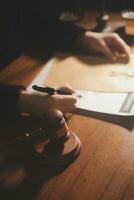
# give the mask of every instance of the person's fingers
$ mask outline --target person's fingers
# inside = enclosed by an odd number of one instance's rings
[[[53,106],[55,109],[59,109],[60,110],[64,113],[69,112],[75,110],[76,106],[76,102],[77,102],[76,96],[72,95],[57,95],[59,94],[53,96],[54,99]]]
[[[128,55],[130,54],[130,49],[126,43],[125,43],[123,39],[121,39],[118,35],[114,35],[113,40],[113,44],[116,46],[120,53],[124,53]]]
[[[67,113],[72,112],[76,109],[76,104],[73,105],[68,107],[69,106],[65,106],[63,104],[60,109],[63,113],[63,114]]]
[[[114,54],[105,42],[106,41],[101,41],[100,46],[100,50],[111,62],[115,62],[116,60],[115,54]]]
[[[130,58],[130,49],[126,43],[116,34],[112,34],[111,36],[106,39],[106,41],[108,45],[110,50],[113,51],[114,55],[115,54],[117,61],[126,62],[128,62]]]
[[[72,94],[77,92],[67,83],[65,84],[67,85],[65,85],[67,89],[71,91],[72,93]]]
[[[67,105],[76,104],[77,100],[77,99],[75,95],[55,95],[55,99],[59,102],[65,105]]]
[[[71,94],[74,94],[75,92],[76,91],[72,89],[71,86],[70,87],[67,83],[65,86],[61,86],[56,89],[62,90]]]

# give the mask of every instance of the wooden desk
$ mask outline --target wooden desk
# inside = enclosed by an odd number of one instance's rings
[[[90,117],[76,115],[72,115],[68,122],[69,128],[77,134],[82,143],[82,150],[78,159],[72,164],[63,170],[52,169],[38,163],[36,159],[32,155],[29,159],[30,161],[25,160],[16,162],[15,159],[10,160],[7,164],[2,156],[0,158],[0,195],[2,200],[7,199],[26,199],[31,200],[35,199],[42,200],[62,200],[60,199],[69,200],[133,200],[134,198],[134,136],[134,131],[133,129],[134,125],[133,121],[134,121],[133,117],[126,118],[120,117],[106,117],[99,115],[95,115],[91,113]],[[43,64],[37,60],[24,55],[15,60],[6,70],[0,73],[0,81],[16,84],[21,84],[28,85],[35,76],[42,68]],[[32,127],[35,122],[29,121]],[[10,131],[11,130],[8,126],[6,130]]]

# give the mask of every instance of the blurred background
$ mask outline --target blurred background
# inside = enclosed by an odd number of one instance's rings
[[[134,9],[134,0],[71,0],[73,1],[69,0],[67,1],[67,6],[68,8],[73,10],[74,8],[74,10],[79,8],[84,9],[97,9],[97,10],[101,8],[102,4],[106,3],[105,4],[105,8],[110,11],[119,11],[129,9]]]

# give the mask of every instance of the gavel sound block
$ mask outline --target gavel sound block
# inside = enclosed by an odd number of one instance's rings
[[[79,156],[81,148],[81,143],[79,139],[76,135],[76,134],[69,130],[64,117],[63,116],[62,112],[58,110],[51,110],[49,113],[45,114],[43,119],[44,121],[44,126],[43,128],[49,139],[49,142],[44,146],[43,150],[39,155],[42,161],[47,165],[54,166],[58,166],[67,165],[71,163]]]

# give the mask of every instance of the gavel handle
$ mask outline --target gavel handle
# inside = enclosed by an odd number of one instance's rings
[[[25,142],[33,142],[38,139],[40,139],[46,137],[46,134],[45,134],[43,129],[42,128],[38,128],[40,129],[37,129],[28,133],[29,132],[24,133],[24,135],[14,138],[9,141],[4,143],[5,144],[0,145],[0,150],[5,150],[3,149],[9,148],[15,145]]]

